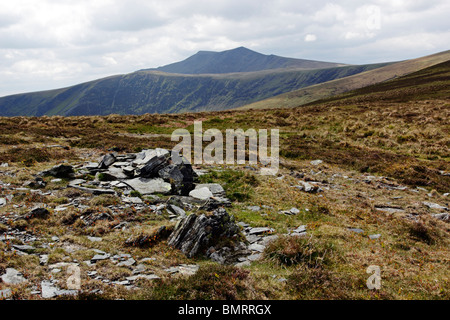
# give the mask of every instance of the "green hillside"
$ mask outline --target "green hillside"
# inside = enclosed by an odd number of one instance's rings
[[[172,113],[189,111],[220,110],[235,108],[284,93],[315,84],[352,75],[369,70],[381,67],[387,64],[374,64],[359,66],[349,66],[312,70],[268,70],[256,72],[209,75],[191,75],[173,74],[156,71],[140,71],[129,74],[114,76],[85,83],[62,89],[47,91],[21,94],[0,98],[0,116],[24,116],[59,115],[69,116],[84,115],[131,114],[158,113]]]

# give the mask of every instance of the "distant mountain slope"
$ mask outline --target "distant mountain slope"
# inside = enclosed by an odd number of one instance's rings
[[[368,71],[344,78],[314,85],[297,90],[267,99],[256,102],[242,107],[239,109],[259,109],[289,107],[295,107],[331,97],[353,90],[382,82],[409,74],[441,63],[450,60],[450,50],[447,51],[415,59],[399,62],[373,70]]]
[[[266,70],[287,68],[306,69],[315,69],[336,67],[340,66],[344,66],[344,64],[307,60],[301,59],[287,58],[274,55],[265,55],[242,47],[221,52],[201,51],[190,57],[182,61],[171,64],[154,69],[146,69],[149,70],[156,70],[170,73],[193,74],[217,74],[241,72],[249,72]]]
[[[114,76],[85,83],[62,89],[14,95],[0,98],[0,116],[12,116],[25,115],[30,116],[53,115],[62,115],[66,116],[77,115],[135,114],[152,113],[172,113],[189,111],[222,110],[241,106],[310,85],[348,76],[383,66],[387,64],[377,64],[373,65],[350,66],[313,70],[291,70],[287,69],[267,70],[257,72],[208,75],[188,75],[165,73],[158,71],[140,71],[124,75]]]
[[[425,100],[440,99],[450,99],[450,60],[444,62],[401,77],[354,90],[329,98],[315,101],[309,104],[327,103],[356,104],[385,101],[392,102],[401,102]]]

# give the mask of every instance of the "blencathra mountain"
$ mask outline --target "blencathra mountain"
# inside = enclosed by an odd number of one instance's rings
[[[0,116],[27,116],[60,115],[67,116],[121,114],[169,113],[192,111],[223,110],[238,107],[312,85],[360,73],[369,70],[384,66],[387,64],[350,65],[280,57],[272,55],[264,55],[242,47],[222,52],[206,52],[202,51],[183,61],[154,69],[141,70],[128,74],[112,76],[60,89],[14,95],[0,98]]]

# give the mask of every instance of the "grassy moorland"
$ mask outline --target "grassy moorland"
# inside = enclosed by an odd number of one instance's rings
[[[389,86],[377,92],[377,88],[322,103],[296,108],[193,113],[169,115],[66,117],[17,117],[0,119],[0,163],[9,163],[0,169],[0,179],[3,183],[1,197],[14,196],[0,210],[0,217],[6,222],[8,216],[25,213],[37,204],[47,204],[51,214],[47,219],[16,220],[0,224],[0,235],[13,228],[37,236],[42,243],[53,243],[28,255],[16,255],[10,249],[14,242],[0,241],[0,274],[12,266],[24,273],[29,282],[13,287],[13,298],[40,299],[31,293],[41,280],[49,277],[49,265],[67,261],[81,261],[91,258],[94,248],[114,253],[128,253],[137,261],[147,258],[144,265],[161,278],[157,280],[140,280],[133,291],[87,276],[93,267],[81,264],[82,290],[78,298],[173,299],[449,299],[449,223],[435,216],[449,211],[427,206],[430,201],[448,209],[450,184],[449,120],[448,75],[422,84],[410,77],[398,79],[410,85]],[[249,167],[214,165],[201,167],[209,172],[200,178],[202,182],[216,182],[222,184],[233,205],[226,210],[238,220],[254,227],[272,227],[279,238],[266,247],[261,259],[246,267],[222,266],[200,257],[188,259],[179,251],[168,246],[166,240],[155,237],[151,245],[140,247],[127,245],[127,239],[154,235],[160,226],[173,227],[166,215],[158,215],[149,208],[120,210],[121,197],[109,195],[96,196],[67,187],[67,180],[52,182],[51,176],[43,179],[48,183],[39,193],[19,188],[35,174],[63,161],[75,166],[86,161],[96,161],[110,149],[119,153],[136,152],[144,148],[170,148],[177,143],[170,140],[173,129],[186,128],[192,131],[194,119],[203,121],[203,129],[280,129],[280,169],[277,176],[263,176]],[[95,270],[103,279],[115,281],[131,275],[131,270],[106,260],[96,263]],[[382,285],[380,290],[368,290],[366,268],[377,264],[381,270]],[[193,275],[169,275],[164,269],[181,264],[197,264],[201,268]],[[113,214],[114,220],[102,220],[87,226],[79,218],[93,212]],[[301,181],[316,183],[324,192],[308,193],[294,188]],[[294,237],[284,235],[301,225],[306,225],[308,237]],[[62,213],[55,210],[60,205],[69,203],[74,196],[81,200],[82,208],[70,206]],[[60,272],[52,275],[63,289],[67,273]],[[448,70],[448,62],[431,71],[429,77]],[[287,215],[279,212],[294,207],[300,211],[295,215]],[[39,254],[48,254],[48,265],[39,264]],[[102,237],[101,242],[90,242],[88,236]],[[247,208],[254,205],[263,207],[259,212]],[[127,221],[127,229],[114,228]],[[316,159],[323,160],[321,164],[311,164]],[[152,203],[152,199],[143,197],[146,203]],[[0,291],[8,286],[0,282]],[[56,242],[51,240],[55,235],[60,239]],[[355,233],[349,228],[362,229]]]

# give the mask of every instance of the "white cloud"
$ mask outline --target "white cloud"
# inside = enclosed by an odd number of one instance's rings
[[[0,2],[0,96],[20,92],[56,88],[118,73],[125,73],[144,68],[156,67],[183,59],[200,50],[224,50],[242,46],[264,53],[301,58],[350,63],[367,63],[406,59],[449,49],[450,29],[448,22],[450,3],[445,0],[373,0],[363,4],[355,0],[348,0],[337,3],[326,0],[305,1],[289,0],[182,0],[140,0],[126,1],[113,0],[79,1],[61,0],[17,0]]]
[[[305,42],[313,42],[317,40],[317,36],[314,34],[307,34],[305,37]]]

